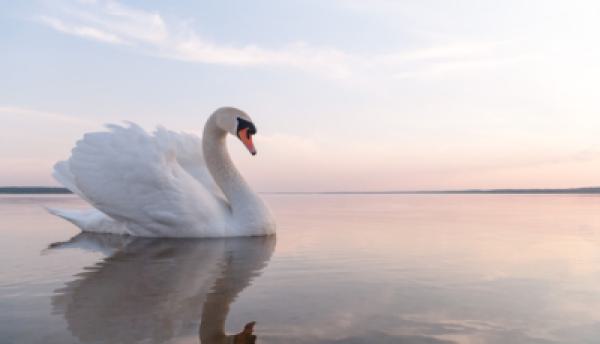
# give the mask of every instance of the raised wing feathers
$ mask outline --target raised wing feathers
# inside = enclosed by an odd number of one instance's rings
[[[199,139],[159,129],[154,135],[150,135],[137,125],[131,124],[127,127],[113,125],[107,126],[111,131],[88,133],[77,143],[68,162],[68,173],[61,171],[60,176],[69,176],[63,184],[77,193],[101,211],[126,225],[131,232],[140,236],[161,236],[168,231],[173,236],[184,236],[189,235],[188,231],[199,232],[198,223],[213,231],[215,226],[222,226],[227,207],[212,180],[203,174],[206,169],[199,144]],[[64,170],[67,166],[58,163],[56,169]]]

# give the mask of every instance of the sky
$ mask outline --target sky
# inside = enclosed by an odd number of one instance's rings
[[[59,1],[4,1],[0,14],[0,185],[58,185],[50,176],[54,162],[68,158],[72,146],[85,132],[102,130],[105,123],[135,122],[150,131],[158,125],[200,135],[206,118],[219,106],[237,106],[252,117],[258,130],[255,140],[259,155],[251,157],[233,137],[228,144],[235,161],[250,183],[259,191],[302,191],[413,190],[522,187],[571,187],[600,185],[600,63],[600,1],[400,1],[382,0],[226,1]]]

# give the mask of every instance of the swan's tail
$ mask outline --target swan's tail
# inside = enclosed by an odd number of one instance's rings
[[[78,227],[84,232],[106,233],[119,234],[129,234],[129,232],[124,224],[114,220],[105,214],[93,208],[80,210],[51,208],[47,207],[47,211],[72,223]]]
[[[52,214],[62,218],[74,224],[84,230],[86,225],[85,216],[82,211],[62,209],[46,207],[47,211]]]

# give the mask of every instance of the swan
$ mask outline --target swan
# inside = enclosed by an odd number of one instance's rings
[[[147,237],[225,237],[270,235],[275,233],[275,221],[265,203],[250,187],[235,167],[227,151],[226,136],[230,134],[238,138],[254,156],[256,152],[251,136],[257,133],[253,121],[244,111],[231,107],[224,107],[216,110],[208,119],[204,127],[202,139],[192,134],[174,132],[159,126],[152,135],[132,122],[128,126],[106,125],[110,131],[87,133],[75,145],[68,160],[56,162],[53,175],[56,180],[92,206],[83,210],[48,208],[50,212],[71,222],[85,232],[108,233]]]

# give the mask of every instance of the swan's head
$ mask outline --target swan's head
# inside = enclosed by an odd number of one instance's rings
[[[251,119],[246,113],[236,108],[230,107],[224,107],[219,109],[215,112],[217,124],[218,127],[240,139],[252,155],[257,154],[252,139],[252,135],[256,134],[256,128]]]

